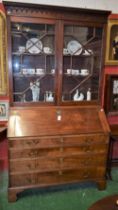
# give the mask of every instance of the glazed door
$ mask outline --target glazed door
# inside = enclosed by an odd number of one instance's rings
[[[46,103],[52,104],[55,103],[55,77],[56,73],[55,58],[56,47],[55,42],[55,35],[56,27],[54,21],[48,21],[48,23],[43,20],[33,20],[26,18],[22,20],[22,18],[18,18],[17,17],[18,21],[14,20],[11,24],[11,33],[12,39],[11,37],[12,70],[11,69],[13,79],[12,83],[13,93],[12,100],[15,104]]]
[[[102,27],[84,26],[83,26],[72,24],[65,23],[64,25],[63,40],[63,68],[62,91],[62,102],[83,102],[87,101],[92,102],[99,101],[100,93],[100,88],[99,90],[100,84],[101,65],[102,55],[102,31],[103,33]]]

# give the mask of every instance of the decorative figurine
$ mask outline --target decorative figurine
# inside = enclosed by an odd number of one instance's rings
[[[39,89],[40,83],[38,82],[34,82],[36,83],[30,82],[30,88],[32,91],[32,96],[33,102],[35,102],[39,101],[40,87]]]
[[[21,97],[21,102],[26,102],[26,95],[24,93]]]
[[[53,101],[54,97],[53,99],[53,93],[51,92],[49,92],[48,101]]]
[[[46,101],[52,102],[54,100],[53,93],[50,91],[46,91]]]
[[[91,89],[89,88],[87,92],[87,101],[90,101],[91,99]]]
[[[73,100],[76,101],[77,101],[79,93],[78,89],[77,89],[73,97]]]
[[[79,93],[79,90],[77,89],[73,97],[73,100],[76,101],[80,101],[84,100],[84,94],[83,93]]]

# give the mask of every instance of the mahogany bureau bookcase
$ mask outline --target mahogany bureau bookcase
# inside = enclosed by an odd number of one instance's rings
[[[18,193],[26,189],[86,181],[92,181],[97,183],[100,190],[105,189],[106,185],[106,181],[105,177],[109,139],[109,129],[104,111],[100,106],[102,96],[103,88],[102,84],[103,78],[106,31],[107,18],[110,12],[102,11],[60,7],[10,3],[3,0],[7,12],[8,48],[9,84],[10,108],[8,127],[9,163],[9,178],[8,195],[9,201],[15,201]]]

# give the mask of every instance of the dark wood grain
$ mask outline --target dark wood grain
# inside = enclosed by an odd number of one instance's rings
[[[14,189],[16,194],[16,187],[20,187],[18,189],[55,185],[67,183],[74,183],[82,181],[92,181],[97,182],[99,189],[104,189],[106,185],[106,181],[105,179],[107,158],[109,139],[109,128],[103,110],[101,110],[99,106],[79,107],[66,106],[62,107],[51,107],[50,109],[47,107],[38,107],[12,108],[10,112],[8,128],[9,160],[9,175],[10,179],[9,186],[9,194]],[[57,121],[57,111],[60,111],[61,115],[61,121]],[[11,202],[13,201],[12,196],[9,196]]]
[[[89,208],[88,210],[107,210],[105,209],[110,210],[117,210],[118,209],[118,205],[115,203],[118,202],[118,194],[116,194],[114,195],[108,196],[98,201]]]
[[[100,107],[95,106],[87,107],[63,107],[59,106],[61,107],[38,107],[32,108],[28,107],[24,108],[12,108],[10,111],[10,115],[8,125],[8,137],[36,136],[53,135],[73,134],[88,133],[91,131],[94,133],[108,131],[108,128],[106,128],[106,123],[107,125],[106,119],[100,108]],[[61,115],[61,119],[59,122],[57,119],[58,111],[60,111]],[[103,120],[104,118],[104,122],[103,124],[99,116],[99,112],[101,113]],[[33,129],[28,129],[31,128]]]

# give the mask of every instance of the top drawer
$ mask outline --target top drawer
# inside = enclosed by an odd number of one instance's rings
[[[41,147],[39,148],[55,147],[59,147],[61,146],[62,138],[54,137],[30,137],[26,138],[27,137],[23,138],[19,138],[11,139],[9,141],[9,146],[15,148],[33,148],[31,147],[35,148],[36,146],[36,148]]]
[[[72,145],[85,145],[89,144],[87,145],[96,144],[107,144],[109,140],[109,139],[108,135],[98,134],[89,134],[87,135],[81,135],[75,136],[77,135],[73,136],[65,136],[63,139],[63,143],[65,146]]]
[[[13,138],[9,139],[9,146],[13,148],[36,148],[44,148],[66,146],[86,145],[97,144],[107,144],[109,140],[108,135],[96,134],[89,135],[91,134],[87,135],[74,135],[53,137],[37,137],[19,138]]]

